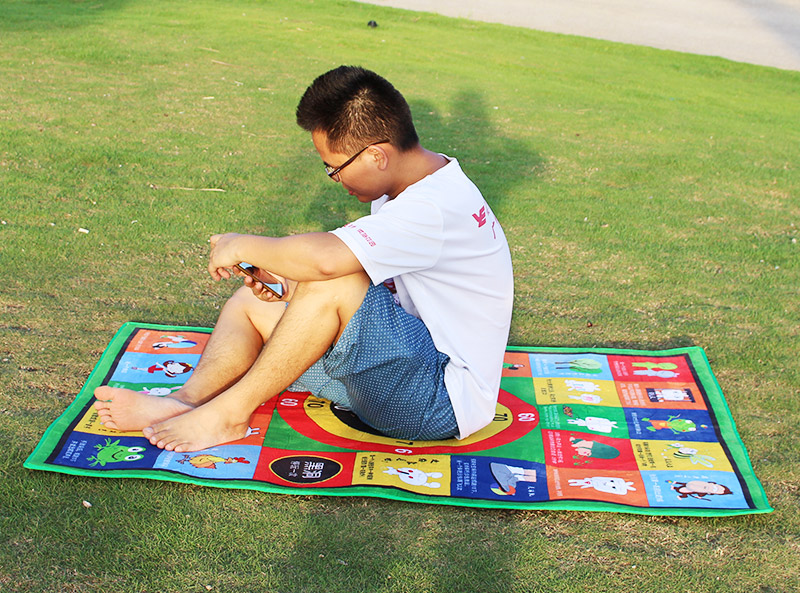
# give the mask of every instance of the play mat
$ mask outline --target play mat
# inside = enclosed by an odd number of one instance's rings
[[[397,440],[378,434],[347,410],[306,393],[285,392],[269,400],[254,412],[246,438],[195,453],[162,452],[137,432],[120,432],[102,427],[92,405],[94,388],[104,384],[165,396],[179,388],[197,364],[211,329],[127,323],[116,334],[76,399],[50,427],[24,465],[28,468],[104,478],[141,478],[283,493],[378,497],[417,502],[483,507],[610,511],[659,515],[736,515],[771,511],[702,348],[694,347],[655,351],[579,348],[510,348],[506,355],[496,414],[491,424],[467,439],[423,442]]]

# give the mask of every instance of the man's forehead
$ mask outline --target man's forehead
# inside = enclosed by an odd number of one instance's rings
[[[319,130],[312,132],[312,141],[320,156],[325,160],[329,157],[334,155],[335,153],[329,149],[327,135],[324,131]]]
[[[330,147],[327,133],[321,130],[312,131],[312,141],[321,157],[325,160],[329,158],[335,161],[340,160],[341,156],[349,157],[346,153],[335,150]]]

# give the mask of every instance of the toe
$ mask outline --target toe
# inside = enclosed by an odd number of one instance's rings
[[[153,445],[158,446],[159,438],[155,431],[152,427],[145,427],[142,431],[144,437],[148,439],[149,442]]]

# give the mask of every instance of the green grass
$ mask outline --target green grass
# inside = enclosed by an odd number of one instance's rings
[[[800,222],[800,73],[340,1],[209,2],[79,1],[2,2],[0,11],[0,424],[0,591],[350,591],[787,592],[800,588],[800,516],[797,512],[800,399],[798,226]],[[295,103],[313,77],[343,62],[363,65],[384,74],[409,98],[425,146],[457,156],[503,221],[513,250],[518,285],[512,344],[659,348],[694,344],[705,347],[775,513],[727,519],[668,518],[565,512],[488,511],[351,498],[290,497],[147,481],[96,480],[23,470],[22,463],[51,421],[69,404],[118,326],[130,320],[211,326],[233,285],[212,283],[205,272],[208,236],[222,230],[279,234],[331,229],[364,211],[326,178],[308,137],[293,123]]]

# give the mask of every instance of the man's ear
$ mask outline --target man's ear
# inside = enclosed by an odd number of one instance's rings
[[[391,156],[391,152],[386,149],[385,145],[371,145],[367,151],[369,158],[373,160],[379,170],[384,170],[388,167]]]

